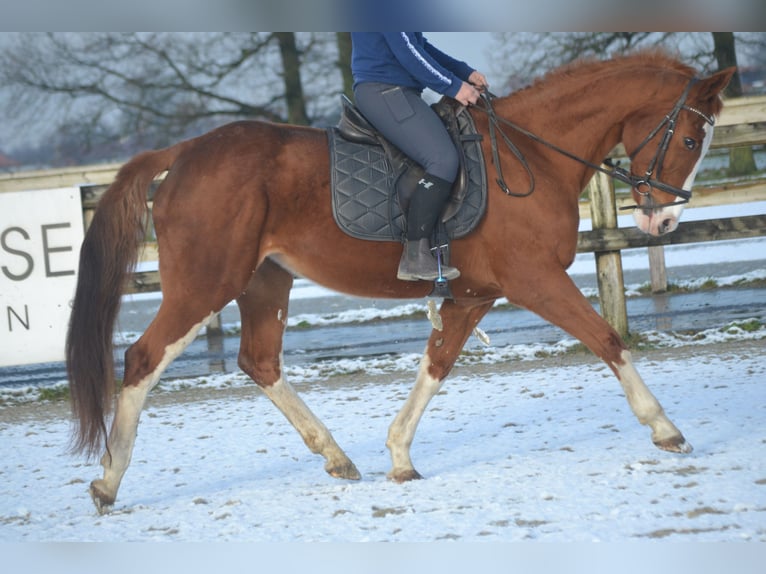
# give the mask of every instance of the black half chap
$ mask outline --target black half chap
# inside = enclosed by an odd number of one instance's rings
[[[360,83],[355,88],[356,105],[364,115],[388,140],[405,154],[421,165],[427,173],[451,183],[455,180],[459,167],[459,158],[453,142],[442,122],[437,115],[423,99],[417,90],[379,83]]]

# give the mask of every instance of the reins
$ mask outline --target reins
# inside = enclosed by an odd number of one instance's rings
[[[665,126],[665,132],[655,155],[643,176],[636,176],[608,158],[602,162],[607,165],[608,169],[580,157],[538,136],[508,119],[497,116],[491,102],[497,97],[486,89],[481,95],[484,106],[471,106],[475,109],[485,112],[489,120],[489,133],[493,160],[497,173],[496,182],[507,196],[526,197],[532,194],[535,188],[534,174],[520,150],[503,131],[499,124],[504,124],[525,136],[555,151],[592,169],[624,183],[635,189],[641,196],[650,196],[652,188],[680,197],[679,201],[663,204],[654,204],[650,206],[631,205],[619,209],[650,209],[688,203],[691,197],[691,191],[666,184],[652,177],[656,167],[659,176],[664,158],[675,129],[676,120],[681,110],[686,110],[701,115],[709,125],[714,125],[714,119],[693,107],[686,105],[686,99],[693,85],[697,82],[697,78],[691,78],[680,97],[673,108],[628,157],[632,160],[649,141]],[[528,174],[530,182],[529,188],[525,193],[513,192],[505,182],[499,158],[497,139],[497,132],[501,135],[506,144]]]
[[[493,161],[498,175],[496,182],[506,195],[516,197],[526,197],[532,194],[535,188],[535,182],[534,175],[525,158],[519,149],[508,137],[502,130],[498,124],[503,123],[525,135],[535,140],[548,145],[535,135],[514,123],[497,116],[491,103],[491,99],[496,97],[490,91],[486,90],[481,93],[482,98],[485,103],[486,108],[474,107],[488,114],[489,122],[489,131]],[[496,131],[499,132],[508,147],[524,168],[528,175],[530,183],[529,188],[526,193],[515,193],[508,187],[504,180],[498,151]]]

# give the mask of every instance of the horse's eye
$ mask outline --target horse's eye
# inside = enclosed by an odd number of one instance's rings
[[[694,150],[697,146],[697,141],[694,139],[690,137],[685,137],[684,140],[684,145],[690,150]]]

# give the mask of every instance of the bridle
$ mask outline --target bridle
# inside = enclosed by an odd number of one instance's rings
[[[632,160],[664,127],[664,132],[654,156],[643,175],[635,175],[608,159],[604,161],[608,169],[584,159],[545,140],[511,121],[497,116],[491,102],[496,96],[486,89],[481,95],[484,106],[473,106],[473,108],[487,113],[489,120],[489,131],[493,160],[498,176],[496,181],[506,195],[517,197],[528,197],[535,189],[534,175],[522,153],[501,129],[501,123],[541,144],[612,178],[627,184],[641,196],[651,198],[652,189],[656,189],[676,196],[680,200],[664,204],[636,205],[626,206],[619,209],[641,209],[648,210],[688,203],[691,197],[691,191],[676,187],[659,181],[664,159],[675,130],[677,118],[683,109],[700,115],[710,126],[714,125],[714,118],[687,104],[686,100],[697,79],[692,77],[672,109],[633,151],[628,157]],[[507,186],[504,180],[497,147],[497,137],[498,133],[526,171],[530,182],[528,190],[522,193],[514,192]]]

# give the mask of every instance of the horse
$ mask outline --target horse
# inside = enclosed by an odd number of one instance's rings
[[[284,377],[282,350],[290,290],[296,275],[353,297],[426,299],[433,286],[429,281],[400,281],[395,276],[402,245],[394,241],[365,241],[342,233],[331,213],[328,139],[324,129],[253,120],[236,121],[163,149],[141,152],[123,165],[100,201],[81,247],[78,277],[66,343],[66,359],[73,416],[72,451],[93,458],[101,452],[102,475],[88,489],[99,514],[110,511],[130,461],[142,407],[166,367],[226,305],[235,299],[242,317],[238,366],[261,388],[302,437],[309,450],[325,458],[325,470],[335,478],[359,480],[360,472]],[[439,307],[442,328],[431,330],[412,391],[389,427],[386,443],[393,464],[387,478],[399,482],[422,478],[410,459],[410,445],[429,401],[438,392],[471,333],[499,297],[531,311],[579,340],[614,372],[639,423],[650,426],[653,444],[669,452],[688,453],[691,447],[636,371],[627,344],[585,298],[565,271],[575,258],[579,219],[578,202],[583,189],[609,152],[621,141],[631,158],[630,169],[619,173],[631,186],[635,222],[643,232],[656,236],[674,231],[723,104],[720,95],[734,72],[734,67],[700,78],[692,67],[665,53],[651,51],[603,60],[584,60],[552,71],[525,88],[493,100],[491,110],[480,105],[469,108],[479,132],[487,169],[502,170],[503,177],[489,183],[486,212],[474,231],[451,244],[451,261],[462,272]],[[158,244],[162,302],[146,331],[125,352],[122,388],[116,392],[112,336],[124,285],[135,266],[148,217],[147,192],[155,177],[165,174],[154,196],[152,216]],[[534,192],[509,197],[507,191],[526,189],[534,177]],[[493,145],[499,131],[509,146]]]

